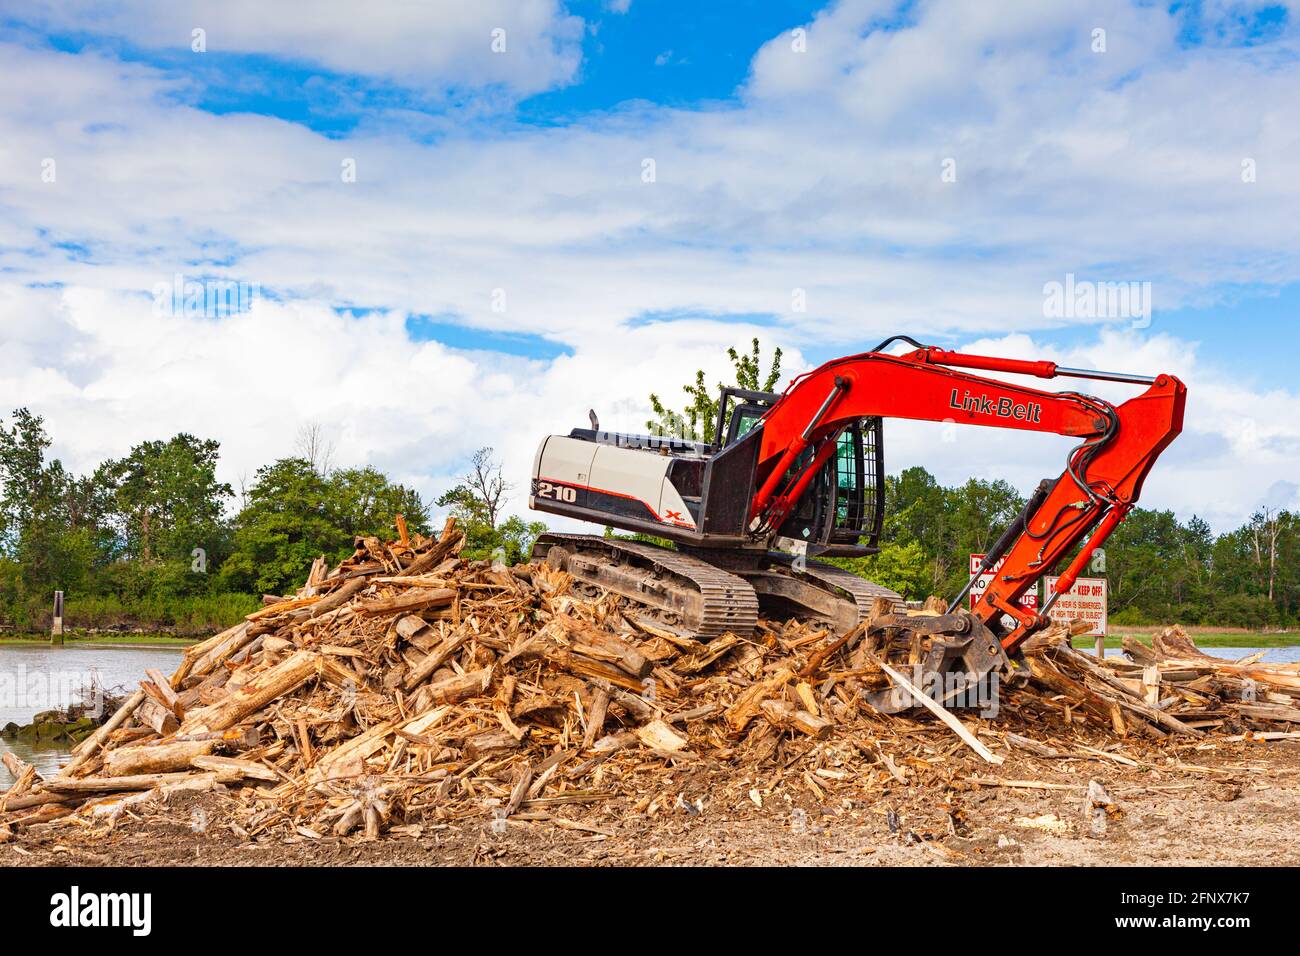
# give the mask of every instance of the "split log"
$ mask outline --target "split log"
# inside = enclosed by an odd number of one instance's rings
[[[760,713],[762,701],[786,685],[796,675],[789,668],[781,667],[773,676],[746,689],[724,713],[724,718],[732,731],[738,733],[744,730],[748,723]]]
[[[177,741],[151,746],[124,747],[106,751],[104,759],[104,771],[107,776],[118,777],[183,770],[189,768],[194,757],[211,753],[217,744],[215,740]]]
[[[8,819],[5,824],[6,828],[29,826],[41,823],[45,823],[68,816],[76,812],[76,808],[63,804],[51,803],[37,808],[31,813]]]
[[[213,755],[196,755],[190,763],[196,769],[215,772],[219,774],[236,774],[240,777],[270,782],[276,782],[281,778],[275,771],[257,762],[236,758]]]
[[[16,797],[28,791],[34,783],[40,779],[34,767],[28,764],[11,751],[5,751],[0,757],[0,761],[15,779],[15,783],[8,789],[6,795]]]
[[[202,678],[210,674],[217,665],[228,659],[249,643],[254,637],[247,621],[225,633],[225,639],[214,645],[201,655],[192,659],[188,656],[182,665],[180,681],[174,675],[171,682],[172,689],[178,689],[188,676]]]
[[[385,745],[397,725],[395,721],[385,721],[338,746],[321,756],[311,769],[308,779],[314,780],[333,778],[355,765],[359,769],[362,762]]]
[[[596,660],[612,664],[635,678],[644,678],[652,671],[654,664],[629,643],[609,632],[568,615],[557,615],[553,622],[565,632],[573,651]]]
[[[798,708],[785,701],[765,700],[761,704],[761,711],[773,725],[783,730],[794,730],[817,739],[823,739],[831,733],[834,724],[829,720]]]
[[[146,693],[145,698],[136,709],[135,718],[142,724],[150,728],[161,737],[166,737],[174,733],[179,729],[180,723],[172,711]]]
[[[494,730],[474,735],[465,742],[464,750],[466,758],[472,761],[476,761],[485,756],[510,752],[519,749],[520,741],[507,732]]]
[[[589,749],[602,732],[607,718],[608,707],[611,697],[609,690],[603,687],[595,686],[592,693],[591,703],[587,717],[587,724],[582,744],[582,749]]]
[[[689,741],[680,735],[668,724],[664,720],[657,719],[634,731],[637,737],[645,746],[655,750],[673,752],[683,749]]]
[[[292,618],[299,621],[308,620],[319,617],[329,611],[335,610],[347,603],[358,593],[366,588],[370,582],[364,577],[357,577],[348,581],[341,586],[307,608],[300,609],[291,613]]]
[[[158,787],[185,782],[204,777],[205,774],[190,772],[160,773],[115,777],[89,777],[76,779],[55,778],[44,783],[45,789],[57,793],[71,794],[90,793],[113,793],[131,790],[148,790]],[[239,780],[239,775],[217,773],[218,782],[233,783]]]
[[[192,713],[187,717],[183,728],[186,733],[224,730],[278,698],[295,690],[320,673],[322,668],[322,659],[319,654],[306,650],[300,650],[268,670],[260,674],[225,700]]]
[[[645,679],[637,679],[618,667],[578,654],[567,648],[561,647],[547,647],[542,650],[542,655],[549,665],[587,679],[600,679],[638,694],[646,690]],[[657,686],[656,693],[664,697],[674,696],[670,688],[663,686]]]
[[[245,620],[251,623],[267,618],[313,605],[320,599],[316,595],[280,601],[260,609],[246,616]]]
[[[458,546],[464,538],[454,529],[454,519],[449,518],[438,543],[417,558],[403,570],[399,572],[397,576],[412,576],[421,574],[433,567]]]
[[[0,814],[50,804],[67,802],[71,798],[62,794],[43,791],[28,793],[16,796],[0,795]]]
[[[467,628],[461,628],[449,635],[446,640],[413,666],[403,682],[403,687],[408,691],[413,690],[437,670],[462,646],[469,640],[471,633]]]
[[[429,690],[433,701],[440,704],[449,704],[484,694],[487,690],[491,679],[492,669],[488,667],[461,675],[450,677],[430,685]]]
[[[179,702],[179,697],[171,687],[168,679],[155,669],[146,669],[147,680],[140,681],[140,686],[151,699],[167,710],[179,719],[183,717],[183,708]]]
[[[400,618],[393,626],[394,632],[402,639],[408,641],[421,632],[429,629],[429,623],[417,615],[409,614]]]
[[[248,627],[247,621],[242,621],[199,643],[186,648],[183,654],[182,664],[173,675],[170,682],[173,689],[179,690],[195,663],[200,660],[214,648],[219,646],[236,633],[246,631]]]
[[[1252,718],[1282,722],[1300,723],[1300,709],[1282,705],[1258,703],[1254,704],[1244,703],[1235,703],[1234,707],[1239,713]]]
[[[455,601],[458,592],[448,588],[416,588],[397,596],[357,604],[355,608],[357,613],[366,615],[407,612],[448,606]]]
[[[534,770],[530,763],[524,767],[512,790],[511,795],[504,810],[504,816],[508,818],[517,811],[528,793],[534,778]]]

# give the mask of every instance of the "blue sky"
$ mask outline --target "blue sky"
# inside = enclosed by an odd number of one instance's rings
[[[486,434],[521,480],[540,433],[567,429],[595,405],[614,427],[641,427],[648,391],[670,392],[702,365],[713,379],[726,374],[725,348],[756,336],[785,350],[791,373],[902,331],[940,344],[1138,371],[1175,371],[1193,386],[1186,460],[1149,487],[1154,503],[1232,523],[1261,501],[1285,500],[1300,468],[1300,428],[1290,418],[1300,299],[1300,102],[1296,3],[1212,0],[1197,3],[875,0],[685,3],[644,0],[496,0],[418,5],[267,7],[248,0],[111,3],[35,0],[0,17],[0,60],[11,81],[0,102],[0,316],[12,348],[0,368],[0,401],[44,406],[74,466],[179,427],[223,439],[232,472],[247,471],[276,454],[307,420],[332,429],[342,460],[374,462],[431,491],[444,486]],[[900,429],[893,464],[927,463],[947,481],[975,472],[1030,486],[1058,453],[989,440],[943,462],[924,461],[925,435]],[[1150,322],[1109,314],[1050,316],[1044,289],[1068,274],[1085,283],[1150,283]],[[147,312],[153,288],[186,279],[255,282],[261,297],[237,316],[197,317]],[[224,388],[239,380],[238,427],[175,391]]]
[[[564,126],[600,114],[648,105],[683,110],[722,110],[738,106],[755,52],[778,33],[808,22],[827,4],[802,0],[752,0],[706,5],[665,0],[631,3],[623,13],[604,0],[568,2],[565,8],[584,19],[580,67],[571,83],[513,102],[510,108],[468,122],[489,132],[519,125]],[[73,54],[106,51],[122,61],[145,64],[186,81],[171,96],[213,115],[244,113],[284,119],[330,137],[342,138],[398,110],[441,118],[458,115],[474,95],[465,93],[433,99],[397,81],[325,69],[305,55],[279,55],[213,50],[201,58],[185,47],[148,47],[123,36],[84,28],[40,30],[16,17],[0,21],[7,34]],[[1227,283],[1199,290],[1205,305],[1160,310],[1160,322],[1182,337],[1210,345],[1221,360],[1243,374],[1279,384],[1286,382],[1293,363],[1284,349],[1259,349],[1256,337],[1231,334],[1245,326],[1271,331],[1282,341],[1293,341],[1300,286]],[[1178,24],[1178,42],[1187,48],[1264,46],[1284,35],[1291,19],[1285,5],[1240,6],[1217,16],[1200,1],[1169,4]],[[565,347],[539,335],[494,332],[457,323],[455,314],[432,319],[416,313],[406,323],[412,338],[547,360],[565,352]],[[676,310],[631,317],[630,324],[695,317],[768,327],[782,323],[777,313],[709,314]],[[874,24],[887,30],[908,23],[914,6],[906,3]],[[1048,329],[1043,340],[1066,345],[1087,331]],[[813,361],[834,357],[841,350],[807,342],[806,350]],[[76,242],[54,243],[74,257],[89,258],[91,250]],[[419,124],[412,124],[414,136],[427,135]]]

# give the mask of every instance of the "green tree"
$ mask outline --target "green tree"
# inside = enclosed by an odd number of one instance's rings
[[[331,471],[325,480],[331,502],[330,506],[340,529],[349,538],[374,534],[383,537],[392,535],[397,514],[403,514],[411,531],[428,534],[428,510],[418,492],[399,484],[394,484],[382,473],[371,467]]]
[[[437,507],[447,508],[467,536],[463,556],[473,560],[499,558],[509,565],[527,560],[536,537],[547,530],[545,524],[537,521],[529,522],[517,516],[502,519],[511,485],[503,479],[501,466],[491,447],[482,447],[471,457],[470,470],[461,482],[439,497]]]
[[[314,559],[322,554],[333,564],[352,553],[356,536],[392,537],[396,513],[402,513],[413,531],[428,533],[428,512],[418,494],[403,486],[394,484],[372,469],[333,471],[326,477],[305,458],[291,456],[259,469],[249,493],[247,503],[236,518],[232,552],[219,571],[222,582],[232,590],[281,594],[297,589],[305,578]]]
[[[125,458],[104,463],[97,476],[112,490],[114,511],[120,526],[126,556],[145,562],[162,561],[189,565],[195,547],[211,551],[220,537],[225,501],[234,495],[229,485],[216,479],[220,443],[181,433],[166,441],[147,441],[135,446]]]
[[[19,408],[13,412],[13,426],[7,427],[0,420],[0,550],[13,557],[19,549],[22,533],[35,515],[48,508],[55,496],[62,490],[57,487],[59,475],[51,472],[45,461],[45,453],[52,443],[44,428],[44,420],[26,408]]]
[[[676,437],[709,443],[715,441],[716,420],[718,413],[718,396],[724,386],[720,383],[711,391],[706,384],[704,370],[698,370],[693,381],[681,387],[690,400],[681,412],[668,408],[655,393],[650,395],[650,404],[656,419],[647,422],[647,428],[651,434]],[[780,379],[782,352],[780,348],[774,350],[766,376],[762,371],[763,366],[759,340],[754,337],[749,354],[739,353],[734,347],[727,350],[734,369],[734,387],[759,391],[773,392]]]
[[[832,559],[832,563],[894,590],[908,600],[923,600],[932,593],[932,581],[931,564],[918,542],[912,539],[904,543],[885,542],[878,554],[860,558]]]
[[[13,600],[44,602],[52,589],[81,590],[96,565],[111,551],[112,535],[106,526],[107,498],[92,479],[74,479],[57,459],[46,461],[45,453],[53,444],[44,427],[44,419],[23,408],[14,412],[12,428],[0,425],[0,552],[15,563],[9,577]]]

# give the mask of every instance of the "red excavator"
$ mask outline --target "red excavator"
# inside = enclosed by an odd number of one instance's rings
[[[905,618],[897,613],[876,625],[908,628],[927,637],[925,670],[983,675],[1007,667],[1007,656],[1047,623],[1046,614],[1060,593],[1067,593],[1091,557],[1134,506],[1155,459],[1181,431],[1186,397],[1185,385],[1172,375],[1147,376],[1060,367],[1054,363],[969,355],[924,345],[897,335],[869,352],[833,360],[793,380],[782,395],[725,387],[720,396],[714,443],[601,431],[593,411],[590,427],[544,439],[535,459],[529,503],[535,509],[672,541],[673,548],[626,538],[550,533],[538,538],[532,557],[665,613],[684,631],[706,641],[727,632],[748,636],[760,610],[824,619],[843,632],[857,626],[879,596],[902,601],[892,590],[810,557],[867,555],[877,552],[884,505],[882,420],[898,418],[1054,433],[1079,440],[1067,453],[1064,473],[1040,483],[1020,515],[1005,529],[945,614]],[[1051,392],[973,374],[962,369],[1050,378],[1067,377],[1143,385],[1147,390],[1118,406],[1076,391]],[[1020,607],[1018,597],[1070,558],[1039,613]],[[996,575],[970,612],[961,609],[973,584],[1001,560]],[[900,340],[914,350],[897,356],[885,352]]]

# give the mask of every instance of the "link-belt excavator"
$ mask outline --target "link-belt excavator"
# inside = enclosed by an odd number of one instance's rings
[[[594,411],[589,427],[545,438],[535,456],[529,507],[669,541],[672,547],[626,538],[548,532],[537,539],[532,556],[587,582],[608,589],[650,608],[668,612],[681,628],[704,642],[728,632],[745,637],[755,628],[759,610],[823,619],[842,633],[857,626],[880,596],[901,603],[894,591],[814,558],[876,554],[884,515],[882,421],[897,418],[1054,433],[1074,439],[1062,475],[1042,481],[944,614],[871,622],[912,629],[927,636],[926,670],[982,675],[1001,670],[1027,637],[1048,624],[1047,612],[1061,593],[1068,593],[1091,557],[1135,505],[1150,468],[1182,428],[1187,388],[1173,375],[1148,376],[1061,367],[1054,363],[973,355],[923,345],[907,336],[894,336],[869,352],[836,359],[794,379],[781,394],[733,388],[721,389],[714,442],[601,431]],[[1145,385],[1145,391],[1119,405],[1077,391],[1052,392],[974,374],[964,369],[1049,379],[1063,377]],[[1023,608],[1017,598],[1064,562],[1068,562],[1040,611]],[[993,579],[970,611],[961,609],[973,585],[997,565]],[[912,351],[886,354],[899,341]]]

